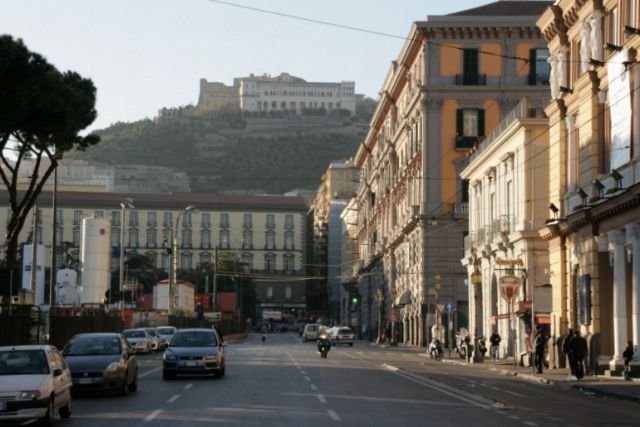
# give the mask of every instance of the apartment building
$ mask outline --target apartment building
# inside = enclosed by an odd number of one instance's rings
[[[538,25],[548,43],[551,68],[551,101],[545,108],[550,121],[549,169],[550,185],[549,199],[554,212],[548,215],[553,219],[539,234],[549,242],[549,271],[553,292],[552,336],[563,337],[571,327],[587,337],[590,350],[587,368],[597,372],[603,371],[620,372],[622,365],[622,352],[630,339],[637,348],[640,341],[640,179],[640,67],[637,60],[637,53],[640,46],[640,21],[638,0],[601,0],[593,1],[559,0],[539,18]]]
[[[77,259],[80,251],[82,217],[102,217],[111,219],[112,273],[119,269],[121,248],[147,256],[154,266],[169,273],[171,257],[166,248],[171,243],[174,232],[177,243],[176,262],[178,271],[194,270],[200,265],[213,262],[216,251],[232,253],[240,262],[246,275],[255,280],[259,308],[305,309],[305,291],[306,283],[303,266],[306,248],[306,221],[307,207],[302,198],[279,196],[237,196],[196,193],[169,193],[165,194],[58,192],[55,217],[56,267],[61,269],[67,255]],[[51,246],[54,227],[50,192],[45,191],[39,196],[36,235],[36,240],[47,248],[47,269],[51,266]],[[0,192],[0,223],[7,224],[9,212],[7,192]],[[20,242],[26,242],[33,227],[26,225],[20,235]]]
[[[360,173],[360,187],[357,195],[359,268],[353,280],[357,281],[361,304],[361,328],[375,337],[385,330],[395,340],[422,346],[434,333],[449,342],[458,328],[468,326],[468,271],[459,263],[464,254],[463,240],[468,228],[468,183],[459,177],[467,161],[465,154],[483,139],[524,96],[535,99],[547,91],[547,46],[535,24],[538,17],[552,2],[536,1],[499,1],[476,8],[442,16],[430,16],[413,24],[397,59],[393,62],[380,91],[381,98],[371,121],[368,133],[354,157],[354,162]]]

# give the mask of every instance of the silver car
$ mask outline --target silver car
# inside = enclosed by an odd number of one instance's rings
[[[160,349],[163,350],[167,347],[177,329],[176,327],[172,326],[161,326],[157,328],[160,341]]]
[[[151,353],[152,349],[152,342],[151,337],[148,332],[145,328],[137,328],[133,329],[128,329],[123,331],[122,333],[125,337],[129,343],[134,352],[139,353],[143,353],[147,354]]]
[[[157,328],[151,327],[147,327],[146,329],[151,338],[151,347],[152,351],[159,351],[160,349],[160,337],[158,333]]]
[[[71,374],[62,356],[55,347],[47,345],[30,345],[26,346],[10,346],[0,347],[0,422],[24,422],[38,419],[44,425],[52,425],[57,410],[62,418],[69,418],[71,414],[72,404],[71,390],[72,386],[72,379]]]

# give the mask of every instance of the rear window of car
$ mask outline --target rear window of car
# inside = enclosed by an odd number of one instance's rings
[[[351,329],[347,328],[342,328],[337,332],[340,334],[351,334],[354,332]]]
[[[131,331],[124,331],[123,334],[125,337],[130,338],[144,338],[146,335],[144,331],[138,330],[133,330]]]
[[[203,331],[188,331],[186,332],[178,332],[174,335],[170,345],[173,347],[198,347],[217,346],[218,344],[215,334],[213,332]]]
[[[172,328],[158,328],[157,330],[159,335],[170,335],[174,333],[176,331]]]

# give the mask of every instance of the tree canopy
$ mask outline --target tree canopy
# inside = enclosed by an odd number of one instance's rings
[[[99,142],[99,136],[91,134],[84,137],[79,133],[94,121],[97,114],[95,109],[96,89],[92,81],[72,71],[60,72],[41,55],[30,51],[21,40],[3,34],[0,38],[0,149],[0,177],[9,195],[9,207],[11,212],[6,232],[6,250],[5,265],[11,268],[16,266],[19,233],[45,184],[53,172],[64,152],[75,148],[82,150]],[[25,160],[32,160],[32,173],[26,185],[19,188],[18,171]]]

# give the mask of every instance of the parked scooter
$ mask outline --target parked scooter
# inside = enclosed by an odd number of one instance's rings
[[[443,350],[442,345],[439,339],[435,338],[434,338],[429,345],[429,353],[431,358],[436,360],[439,361],[442,359],[443,354]]]

